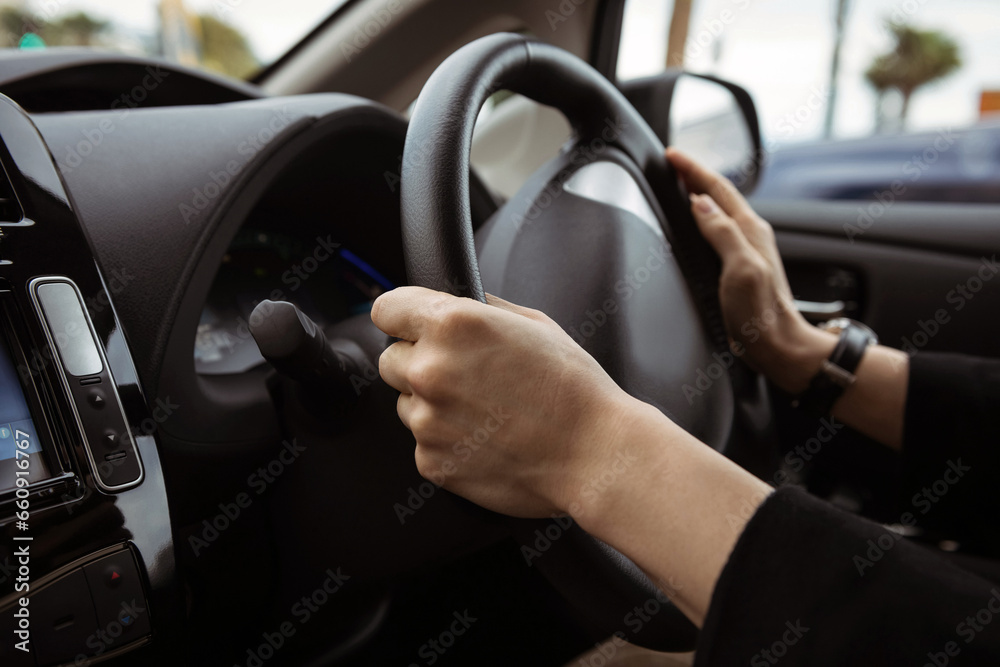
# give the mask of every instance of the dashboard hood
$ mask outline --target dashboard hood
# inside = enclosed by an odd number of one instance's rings
[[[49,114],[37,114],[33,118],[51,151],[104,274],[113,280],[112,297],[135,356],[138,373],[150,395],[165,395],[164,369],[176,370],[188,382],[200,382],[193,372],[179,372],[192,365],[190,340],[175,333],[195,329],[200,309],[231,238],[271,183],[310,146],[363,129],[390,137],[401,149],[406,126],[403,117],[386,107],[353,96],[332,94],[255,100],[218,105]],[[208,387],[181,387],[202,394],[211,393]],[[185,439],[189,434],[178,424],[175,435]],[[240,430],[248,434],[254,427],[252,418]],[[204,395],[205,410],[210,410],[212,401]],[[220,433],[235,424],[219,424]]]

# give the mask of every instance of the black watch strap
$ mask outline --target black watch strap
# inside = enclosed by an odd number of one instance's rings
[[[821,370],[812,380],[807,390],[794,401],[793,405],[815,415],[824,417],[830,414],[835,403],[843,394],[846,389],[853,385],[856,379],[854,374],[872,339],[868,333],[856,326],[850,325],[843,329],[837,344],[828,360],[824,361]]]

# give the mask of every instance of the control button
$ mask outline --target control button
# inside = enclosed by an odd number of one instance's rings
[[[141,475],[141,469],[133,448],[129,444],[127,440],[121,440],[126,448],[107,455],[102,460],[98,460],[96,471],[101,481],[105,486],[114,488],[129,484],[139,479]]]
[[[148,605],[142,587],[138,569],[130,550],[126,550],[105,557],[84,567],[84,571],[89,584],[99,628],[97,642],[109,649],[122,646],[150,634],[151,628]]]
[[[116,564],[110,564],[103,570],[104,581],[104,585],[109,588],[116,588],[120,586],[123,580],[123,575],[121,570]]]
[[[117,448],[119,444],[119,438],[118,434],[110,430],[106,430],[102,438],[104,445],[109,448]]]
[[[107,404],[107,400],[103,391],[99,389],[93,389],[88,392],[87,397],[88,402],[94,409],[103,409]]]
[[[51,337],[57,349],[65,371],[72,376],[80,377],[99,374],[103,371],[104,366],[79,296],[76,287],[64,281],[38,284],[35,291],[37,299],[46,319]]]
[[[98,624],[87,578],[82,570],[77,569],[30,597],[32,640],[36,660],[39,665],[46,665],[72,661],[80,654],[92,654],[92,648],[87,644],[92,643],[98,629]]]

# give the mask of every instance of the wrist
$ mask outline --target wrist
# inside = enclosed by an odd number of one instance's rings
[[[569,515],[589,533],[599,536],[606,532],[605,528],[618,522],[624,514],[623,509],[641,502],[645,478],[659,476],[666,463],[669,453],[687,434],[657,409],[625,394],[624,399],[617,406],[616,419],[599,430],[602,440],[598,445],[599,455],[593,456],[586,464],[577,468],[565,488],[559,503],[560,509]]]
[[[769,352],[769,358],[764,370],[765,375],[776,385],[788,394],[797,395],[807,390],[811,381],[822,368],[824,361],[828,359],[837,344],[838,336],[832,333],[817,328],[803,321],[794,335],[789,337],[779,345],[773,346]]]

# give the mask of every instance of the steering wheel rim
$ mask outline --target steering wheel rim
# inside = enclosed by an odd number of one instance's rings
[[[474,244],[469,197],[470,157],[473,133],[480,110],[493,92],[506,89],[562,111],[580,140],[603,142],[624,152],[641,170],[671,219],[686,217],[690,229],[695,225],[676,185],[676,177],[665,157],[663,145],[652,129],[612,83],[578,58],[561,49],[514,34],[501,33],[482,38],[458,50],[439,67],[424,86],[413,111],[404,149],[401,177],[401,201],[406,267],[410,283],[485,301]],[[707,256],[717,263],[714,254],[703,244]],[[615,128],[609,141],[608,126]]]
[[[674,248],[696,299],[700,299],[703,322],[717,348],[728,347],[717,298],[718,259],[698,233],[682,188],[666,159],[663,143],[613,84],[581,60],[556,47],[513,34],[496,34],[477,40],[451,55],[428,80],[415,105],[406,139],[401,176],[402,232],[409,283],[485,302],[471,219],[469,188],[472,136],[481,107],[493,93],[504,88],[560,110],[571,123],[579,143],[599,142],[626,155],[642,173],[671,227],[662,229]],[[626,557],[573,526],[556,544],[563,556],[547,556],[546,567],[557,563],[579,581],[593,570],[608,584],[604,590],[582,594],[595,625],[604,625],[609,633],[622,629],[619,608],[630,609],[654,599],[668,613],[658,613],[647,622],[647,632],[635,642],[660,650],[692,649],[698,631],[664,597],[640,569]],[[509,519],[513,534],[524,539],[547,522]],[[540,567],[553,581],[564,574]],[[602,614],[598,606],[616,610]],[[570,598],[577,592],[562,590]]]

